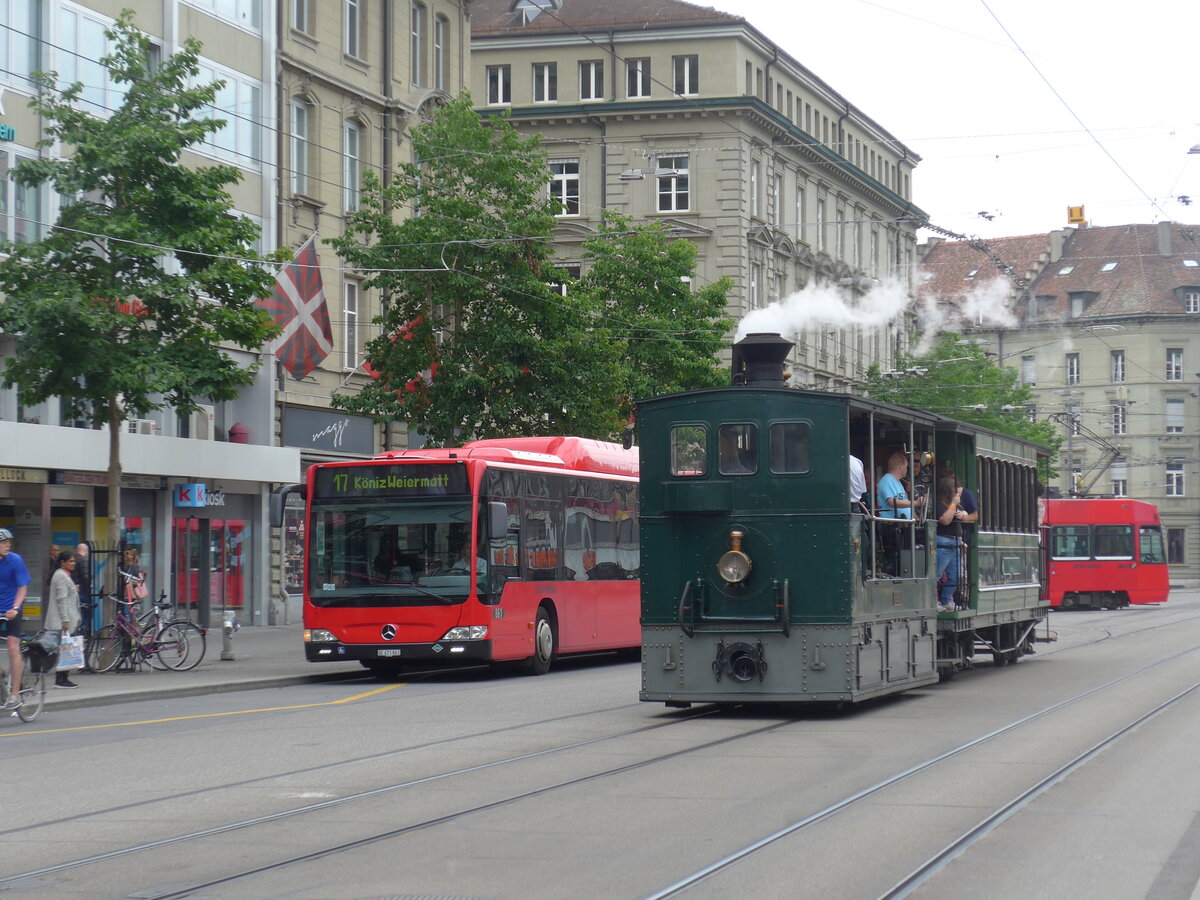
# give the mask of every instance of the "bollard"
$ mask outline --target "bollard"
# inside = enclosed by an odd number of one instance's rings
[[[224,617],[222,629],[222,647],[220,659],[224,661],[231,661],[235,659],[232,648],[232,640],[234,635],[240,628],[240,624],[232,612],[227,612]]]

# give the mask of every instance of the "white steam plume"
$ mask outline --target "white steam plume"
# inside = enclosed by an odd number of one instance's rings
[[[878,284],[851,305],[844,291],[828,283],[818,282],[745,316],[739,323],[736,341],[751,333],[778,333],[785,336],[794,335],[806,328],[815,326],[842,327],[854,326],[871,327],[881,326],[900,317],[910,301],[906,286],[900,281],[886,281]]]

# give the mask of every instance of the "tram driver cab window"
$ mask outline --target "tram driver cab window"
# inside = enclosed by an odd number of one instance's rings
[[[719,427],[719,446],[720,450],[718,471],[723,475],[753,474],[757,468],[757,427],[752,424],[726,424]]]

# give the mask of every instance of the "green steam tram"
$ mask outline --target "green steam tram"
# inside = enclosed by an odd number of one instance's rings
[[[783,363],[792,345],[777,334],[751,334],[733,347],[733,385],[658,397],[639,402],[642,667],[641,699],[683,708],[695,703],[852,703],[934,683],[972,665],[981,653],[1006,666],[1031,650],[1049,608],[1041,597],[1036,492],[1038,461],[1047,452],[1035,445],[927,413],[852,396],[788,388]],[[940,479],[965,485],[977,498],[978,521],[955,542],[954,559],[944,567],[958,578],[953,602],[939,608],[936,495]],[[912,517],[895,519],[877,505],[876,484],[892,463],[906,482]],[[853,488],[851,456],[864,463],[870,485],[860,497]]]

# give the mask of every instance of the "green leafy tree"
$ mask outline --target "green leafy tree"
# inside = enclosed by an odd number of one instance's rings
[[[728,382],[728,372],[721,369],[717,356],[728,344],[726,336],[733,323],[725,317],[726,299],[731,283],[727,277],[694,292],[684,280],[694,275],[696,248],[688,239],[672,240],[662,223],[633,224],[627,216],[607,211],[599,231],[583,244],[583,256],[590,264],[575,290],[605,310],[604,326],[622,361],[621,412],[629,413],[633,401],[666,393],[722,385]]]
[[[196,410],[196,400],[230,400],[253,376],[219,348],[222,343],[256,350],[278,330],[252,302],[270,292],[274,275],[262,267],[244,264],[258,227],[234,213],[227,187],[241,177],[231,166],[187,167],[180,163],[181,152],[202,142],[225,123],[207,116],[221,83],[194,87],[201,45],[193,40],[158,66],[150,67],[150,45],[126,11],[108,32],[114,50],[101,61],[125,95],[120,107],[103,119],[88,112],[79,82],[60,90],[54,73],[36,75],[39,93],[29,104],[44,121],[43,150],[64,149],[70,156],[49,155],[20,163],[11,175],[19,185],[49,185],[67,199],[55,225],[39,240],[0,247],[7,257],[0,262],[0,328],[16,337],[15,355],[6,360],[3,379],[27,406],[60,396],[73,416],[109,426],[110,456],[108,472],[110,535],[120,534],[120,437],[123,421],[169,405],[183,414]]]
[[[894,371],[885,375],[876,364],[868,370],[866,380],[867,393],[874,399],[920,409],[1041,444],[1057,454],[1061,439],[1051,422],[1030,422],[1025,408],[1034,400],[1029,388],[1018,383],[1017,373],[994,363],[978,345],[962,339],[960,333],[946,332],[936,345],[925,355],[899,354]]]
[[[616,392],[618,349],[597,336],[597,320],[604,310],[586,293],[563,297],[557,285],[566,276],[552,265],[551,237],[559,207],[548,196],[546,158],[536,138],[524,138],[502,117],[482,120],[463,93],[411,133],[415,162],[402,165],[396,178],[385,186],[370,172],[364,177],[360,205],[344,235],[330,241],[344,261],[365,274],[364,286],[382,292],[381,333],[365,347],[374,378],[355,395],[335,397],[338,406],[383,420],[399,419],[419,428],[434,444],[451,445],[470,439],[561,433],[598,437],[614,434],[619,426]],[[395,210],[408,207],[414,214],[398,222]]]

